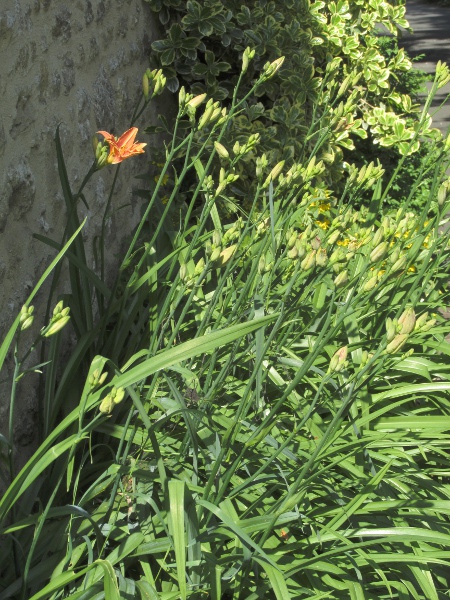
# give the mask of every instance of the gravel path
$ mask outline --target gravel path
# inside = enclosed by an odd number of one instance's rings
[[[399,46],[404,47],[412,58],[425,53],[425,57],[414,63],[415,67],[434,74],[437,60],[445,61],[450,67],[450,7],[443,7],[433,2],[427,2],[423,0],[406,0],[406,15],[414,33],[405,32],[399,42]],[[445,134],[450,124],[450,98],[437,114],[433,114],[445,100],[450,91],[450,82],[436,94],[431,111],[434,126],[438,128]]]

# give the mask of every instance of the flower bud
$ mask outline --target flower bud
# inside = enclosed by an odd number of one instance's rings
[[[278,163],[273,168],[269,174],[263,186],[263,187],[267,187],[270,183],[271,182],[275,180],[276,178],[281,172],[284,166],[285,162],[284,160]]]
[[[287,245],[288,249],[290,249],[294,247],[297,241],[298,237],[296,232],[295,231],[291,233],[288,239]]]
[[[436,319],[432,319],[428,321],[423,325],[422,326],[420,331],[422,332],[426,332],[436,325],[437,320]]]
[[[194,270],[194,276],[199,276],[203,271],[205,267],[205,261],[203,257],[197,262],[197,263]]]
[[[388,250],[388,244],[387,242],[383,242],[381,243],[375,247],[370,254],[370,261],[372,262],[376,262],[383,259],[386,254]]]
[[[53,316],[57,316],[63,309],[63,301],[61,300],[54,308],[53,312]]]
[[[375,247],[382,242],[384,235],[384,228],[382,227],[380,227],[376,232],[373,238],[372,242],[372,246]]]
[[[143,94],[146,101],[148,101],[149,97],[149,79],[146,72],[145,74],[144,72],[142,80]]]
[[[407,307],[400,317],[398,321],[398,327],[399,333],[406,334],[411,333],[414,329],[416,318],[415,313],[413,307]]]
[[[337,241],[340,236],[341,232],[339,230],[335,230],[327,239],[326,241],[328,245],[332,245]]]
[[[113,400],[114,404],[119,404],[123,399],[125,395],[125,391],[123,387],[121,387],[117,388],[113,387],[110,393],[111,396]]]
[[[184,108],[186,97],[186,92],[184,87],[183,85],[180,89],[179,94],[179,106],[182,108]]]
[[[386,353],[388,354],[392,354],[399,351],[403,346],[406,342],[409,336],[409,334],[400,334],[396,336],[395,336],[391,342],[387,345],[386,349]]]
[[[112,413],[114,406],[114,402],[109,393],[102,401],[99,408],[100,412],[104,414],[109,415]]]
[[[248,70],[249,62],[254,58],[255,54],[255,49],[250,49],[248,46],[243,53],[242,70],[243,75]]]
[[[336,351],[336,352],[331,359],[330,364],[328,370],[329,373],[338,372],[342,371],[348,364],[347,358],[348,352],[348,348],[349,347],[345,346]]]
[[[185,281],[187,279],[188,273],[187,266],[188,265],[184,264],[182,265],[181,265],[179,273],[181,281]]]
[[[386,337],[388,343],[392,341],[396,335],[397,333],[397,320],[389,318],[387,318],[386,321],[386,329],[387,333]]]
[[[288,250],[287,255],[288,258],[292,260],[296,259],[298,257],[298,253],[296,248],[294,245],[292,248]]]
[[[34,316],[32,315],[30,316],[29,316],[22,322],[21,327],[21,331],[25,331],[26,329],[30,328],[34,320]]]
[[[264,256],[261,256],[259,260],[258,267],[258,271],[260,274],[264,273],[266,265],[266,260]]]
[[[70,316],[66,316],[64,317],[59,319],[50,324],[50,326],[44,330],[43,336],[45,337],[49,337],[59,332],[67,323],[70,319]]]
[[[406,265],[407,261],[407,259],[406,255],[403,255],[392,265],[391,269],[391,273],[393,273],[404,269]]]
[[[229,158],[229,154],[225,147],[219,142],[215,140],[214,145],[216,151],[220,157],[224,159],[228,159]]]
[[[378,280],[377,276],[373,276],[362,285],[361,290],[363,292],[370,292],[377,284]]]
[[[221,253],[221,249],[220,247],[216,247],[212,252],[210,257],[210,261],[213,262],[217,261],[219,258]]]
[[[349,279],[348,272],[347,270],[344,270],[335,278],[334,283],[337,289],[344,286],[348,283]]]
[[[99,140],[97,136],[94,134],[92,138],[92,145],[95,156],[96,154],[97,148],[99,144]]]
[[[187,105],[192,108],[195,109],[199,107],[204,101],[207,95],[208,94],[205,93],[198,95],[190,100]]]
[[[267,63],[264,67],[263,72],[264,79],[268,79],[272,77],[281,67],[285,59],[285,57],[280,57],[271,63]]]
[[[319,267],[324,267],[327,265],[328,259],[327,253],[325,249],[323,248],[319,248],[316,255],[316,265]]]
[[[307,271],[308,271],[314,268],[316,259],[316,251],[310,251],[302,261],[300,265],[302,270]]]
[[[414,326],[414,331],[419,331],[421,328],[426,322],[428,318],[428,312],[425,312],[416,319],[415,328]]]
[[[219,262],[220,266],[224,266],[232,257],[236,251],[237,247],[237,244],[235,244],[225,249],[220,253]]]

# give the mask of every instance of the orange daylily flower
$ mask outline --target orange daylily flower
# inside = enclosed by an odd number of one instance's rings
[[[128,158],[140,153],[144,153],[144,147],[148,144],[144,143],[134,143],[139,128],[133,127],[124,133],[118,138],[105,131],[98,131],[97,133],[103,135],[110,148],[110,151],[107,162],[110,164],[117,164]]]

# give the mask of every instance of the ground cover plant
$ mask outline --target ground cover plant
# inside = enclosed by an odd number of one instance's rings
[[[177,119],[154,190],[138,192],[148,201],[112,288],[87,264],[75,206],[83,194],[71,191],[57,134],[58,164],[69,217],[64,244],[45,239],[59,252],[12,326],[0,349],[1,365],[12,344],[16,367],[11,387],[11,424],[16,391],[27,371],[46,368],[42,402],[42,444],[19,473],[14,472],[12,436],[2,439],[2,468],[9,485],[0,502],[0,599],[205,598],[219,599],[298,598],[445,598],[450,588],[450,499],[448,448],[450,441],[450,345],[445,340],[449,327],[437,310],[446,303],[450,233],[445,229],[450,183],[447,177],[449,141],[435,136],[432,161],[423,160],[421,175],[433,177],[427,204],[420,213],[409,210],[417,179],[404,206],[394,212],[383,205],[396,176],[382,185],[383,168],[373,163],[348,167],[343,191],[325,194],[321,183],[328,167],[320,155],[334,134],[325,126],[341,100],[338,88],[330,98],[328,110],[315,116],[309,134],[315,144],[289,167],[263,153],[254,134],[229,147],[226,135],[255,91],[276,76],[283,58],[262,67],[253,88],[239,95],[239,85],[228,108],[216,104],[204,94],[194,96],[181,88]],[[89,177],[145,150],[133,126],[119,138],[102,131]],[[52,301],[43,330],[33,319],[32,300],[44,278],[64,257],[70,269],[71,292]],[[233,201],[242,161],[254,174],[238,218],[223,209]],[[439,63],[433,87],[410,145],[429,127],[427,112],[433,95],[450,77],[447,67]],[[69,361],[58,377],[58,347],[68,326],[73,327],[78,340]],[[164,87],[164,74],[146,72],[140,110]],[[31,364],[26,336],[35,334],[34,347],[47,340],[41,360]],[[358,209],[360,195],[371,189],[370,207]],[[253,54],[246,48],[241,74],[243,80]],[[325,93],[332,68],[316,93]],[[100,260],[105,254],[103,238],[96,247]]]
[[[241,72],[241,57],[246,45],[254,49],[254,58],[239,86],[244,93],[250,89],[254,74],[266,63],[284,54],[286,61],[276,76],[259,87],[255,96],[249,98],[245,108],[225,134],[229,146],[251,134],[260,135],[260,148],[275,162],[285,160],[288,167],[313,150],[315,140],[308,135],[318,113],[328,114],[321,124],[333,130],[319,156],[327,165],[321,184],[335,191],[344,178],[343,164],[364,161],[364,157],[381,163],[386,172],[385,181],[389,181],[403,153],[410,154],[385,200],[398,207],[405,199],[404,190],[410,187],[412,177],[416,179],[422,158],[429,156],[432,145],[426,142],[437,133],[422,126],[422,136],[409,143],[415,132],[420,112],[417,96],[425,77],[412,68],[412,62],[396,42],[401,28],[408,28],[404,1],[342,0],[330,2],[299,0],[254,0],[246,3],[212,0],[204,2],[172,0],[147,0],[164,28],[164,36],[152,44],[151,60],[155,68],[162,68],[171,91],[177,92],[180,85],[188,86],[194,94],[204,93],[227,106]],[[242,162],[239,181],[234,185],[237,204],[245,201],[253,175]],[[424,181],[412,201],[417,208],[425,204],[430,182]],[[339,88],[341,100],[330,112],[328,104]],[[383,36],[379,32],[387,32],[392,37]],[[361,202],[367,202],[368,198],[363,196]]]

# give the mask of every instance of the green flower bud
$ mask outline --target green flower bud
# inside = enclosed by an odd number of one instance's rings
[[[104,414],[109,415],[112,413],[114,406],[114,402],[109,393],[102,401],[99,408],[100,412]]]
[[[186,99],[186,92],[184,87],[183,85],[180,89],[179,94],[179,106],[182,108],[184,108],[185,103]]]
[[[287,245],[288,249],[290,249],[294,247],[297,241],[298,237],[296,232],[292,232],[288,239]]]
[[[294,245],[287,253],[287,257],[292,260],[296,259],[298,257],[298,253],[296,248]]]
[[[386,353],[388,354],[392,354],[399,351],[403,346],[406,342],[409,336],[409,334],[400,334],[396,336],[395,336],[391,342],[387,345],[386,349]]]
[[[411,333],[414,329],[416,318],[415,313],[413,307],[407,307],[400,317],[398,321],[398,325],[399,333],[406,334]]]
[[[228,159],[229,158],[229,154],[225,147],[220,143],[220,142],[216,141],[214,142],[214,146],[219,156],[224,159]]]
[[[53,316],[55,316],[59,314],[63,309],[63,301],[61,300],[55,307],[53,311]]]
[[[349,279],[348,272],[347,270],[344,270],[335,278],[334,283],[337,289],[344,286],[348,283]]]
[[[258,267],[258,271],[260,274],[264,273],[266,265],[266,260],[264,256],[261,256],[259,260]]]
[[[404,269],[406,265],[407,261],[407,259],[406,255],[403,255],[392,265],[391,269],[391,273],[393,273]]]
[[[423,325],[422,326],[420,331],[422,332],[426,332],[436,325],[437,320],[435,319],[431,319]]]
[[[203,271],[205,267],[205,261],[203,257],[197,262],[197,263],[194,270],[194,276],[199,276]]]
[[[345,252],[341,249],[343,248],[336,248],[338,249],[334,250],[330,257],[329,262],[330,265],[334,265],[336,263],[341,262],[345,260]]]
[[[45,337],[49,337],[59,332],[67,323],[70,319],[70,316],[66,316],[57,320],[51,324],[50,325],[46,330],[44,330],[43,336]]]
[[[211,262],[214,262],[218,260],[220,256],[221,252],[221,248],[220,247],[216,247],[213,251],[210,257]]]
[[[361,290],[363,292],[368,292],[372,290],[377,284],[378,280],[377,276],[373,276],[362,285]]]
[[[32,315],[31,315],[22,322],[21,327],[21,331],[25,331],[26,329],[30,328],[34,320],[34,316]]]
[[[319,248],[316,255],[316,265],[319,267],[324,267],[327,265],[328,259],[327,253],[325,249],[323,248]]]
[[[382,241],[384,237],[384,228],[382,227],[380,227],[376,232],[373,238],[372,242],[372,246],[375,247],[382,242]]]
[[[341,234],[342,233],[338,230],[336,230],[327,238],[326,243],[329,245],[333,245],[339,238]]]
[[[396,335],[397,333],[397,320],[389,318],[388,317],[386,321],[387,341],[388,343],[392,341]]]
[[[195,109],[199,107],[204,101],[207,95],[208,94],[205,93],[198,95],[190,100],[187,105],[192,108]]]
[[[328,370],[329,373],[338,372],[342,371],[348,364],[347,358],[348,354],[348,348],[349,347],[345,346],[336,351],[336,352],[331,359],[330,364]]]
[[[428,318],[428,311],[424,313],[417,318],[416,321],[414,329],[415,331],[419,331],[421,328],[426,322]]]
[[[302,270],[307,271],[308,271],[314,268],[316,259],[316,251],[310,251],[302,261],[300,265]]]
[[[284,166],[285,162],[284,160],[278,163],[273,168],[269,174],[263,186],[263,187],[267,187],[270,183],[271,182],[275,180],[276,178],[281,172]]]
[[[149,97],[149,79],[146,72],[145,74],[144,72],[142,82],[143,90],[143,94],[146,101],[148,101]]]
[[[383,259],[386,254],[388,250],[388,244],[387,242],[383,242],[374,248],[370,254],[370,261],[373,262],[373,263]]]

